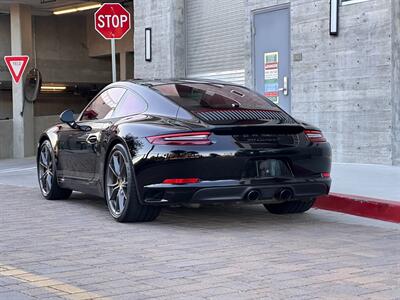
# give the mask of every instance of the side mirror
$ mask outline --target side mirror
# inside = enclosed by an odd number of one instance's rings
[[[61,113],[60,118],[61,122],[68,124],[71,128],[76,129],[78,128],[78,125],[76,123],[74,118],[74,114],[72,110],[65,110],[65,111]]]
[[[75,120],[74,118],[74,114],[72,110],[65,110],[62,114],[61,112],[60,118],[61,122],[62,122],[69,125],[72,129],[78,129],[84,131],[89,131],[93,129],[89,126],[85,125],[78,125]]]
[[[65,110],[60,116],[60,120],[64,123],[68,124],[69,125],[73,123],[75,123],[74,114],[72,110]]]

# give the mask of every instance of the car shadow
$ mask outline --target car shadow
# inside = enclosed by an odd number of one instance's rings
[[[72,204],[76,204],[78,205],[84,203],[87,205],[97,209],[102,209],[106,208],[106,203],[104,199],[100,197],[95,196],[86,194],[79,192],[73,192],[71,196],[67,199],[65,200],[56,200],[59,201],[68,202]]]
[[[179,226],[186,226],[189,222],[191,227],[195,227],[213,229],[217,229],[229,227],[230,228],[258,228],[261,226],[273,226],[287,224],[292,225],[294,224],[318,222],[322,220],[316,215],[314,210],[308,213],[301,214],[281,215],[275,215],[268,212],[263,205],[257,204],[243,204],[230,205],[213,205],[203,206],[199,208],[188,208],[184,207],[174,208],[164,208],[160,216],[157,221],[164,224]]]
[[[283,227],[297,225],[310,225],[314,226],[321,222],[325,223],[335,221],[327,217],[318,210],[312,209],[304,214],[276,215],[270,213],[260,204],[248,204],[244,203],[242,204],[206,205],[198,208],[182,207],[164,207],[161,212],[160,216],[154,221],[149,223],[126,223],[123,225],[138,226],[162,226],[174,228],[186,228],[189,226],[194,229],[213,229],[236,228],[252,228],[256,229],[261,227],[268,226],[272,228],[275,226]],[[109,214],[103,198],[93,196],[74,192],[70,199],[66,200],[59,200],[67,203],[70,205],[85,206],[86,210],[94,210],[93,214],[104,216],[108,221],[115,222]]]

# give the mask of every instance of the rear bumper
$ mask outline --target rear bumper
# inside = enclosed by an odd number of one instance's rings
[[[296,199],[303,199],[312,198],[329,193],[331,179],[319,178],[298,179],[294,178],[286,179],[272,178],[261,180],[227,180],[205,181],[194,184],[177,185],[163,184],[154,184],[145,186],[142,200],[144,204],[161,205],[168,205],[188,203],[213,203],[236,202],[267,203],[276,203],[288,201]]]
[[[321,177],[323,173],[329,173],[331,168],[331,148],[329,143],[307,143],[301,140],[298,146],[278,146],[274,147],[246,144],[236,141],[232,136],[212,134],[213,144],[201,146],[152,145],[143,140],[142,144],[146,146],[141,154],[132,154],[133,157],[138,157],[133,162],[139,199],[142,204],[167,205],[186,203],[206,203],[239,202],[248,201],[248,195],[250,191],[257,191],[259,195],[258,199],[251,201],[263,203],[288,201],[277,196],[279,192],[286,189],[291,195],[291,199],[304,199],[329,194],[331,179]],[[174,185],[161,183],[166,179],[183,179],[185,178],[197,178],[202,181],[194,184]],[[291,172],[278,172],[270,166],[261,165],[268,160],[274,160],[282,162]],[[271,172],[260,172],[263,166]]]

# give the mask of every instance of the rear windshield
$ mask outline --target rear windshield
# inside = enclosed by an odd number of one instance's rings
[[[239,87],[234,85],[216,84],[190,83],[181,83],[177,84],[164,84],[151,87],[156,90],[164,96],[170,99],[184,108],[194,112],[198,112],[206,110],[218,110],[235,109],[270,110],[279,111],[279,109],[267,99],[247,89]]]

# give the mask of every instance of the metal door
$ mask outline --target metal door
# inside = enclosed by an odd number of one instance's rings
[[[271,99],[287,112],[291,111],[290,90],[290,11],[288,7],[277,7],[279,8],[255,13],[253,19],[253,56],[254,70],[255,90]]]

